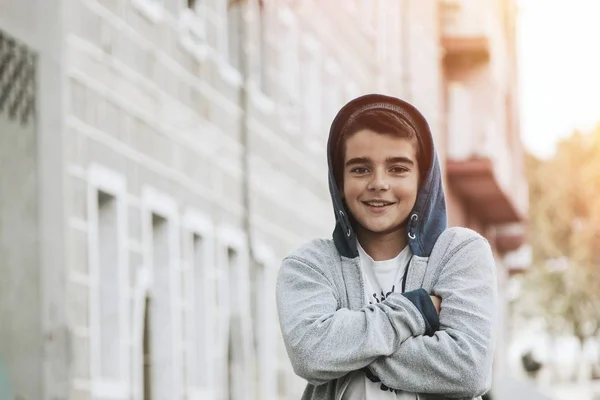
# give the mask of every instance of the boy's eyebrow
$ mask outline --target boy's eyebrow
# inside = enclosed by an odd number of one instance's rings
[[[386,162],[391,164],[392,163],[403,163],[413,165],[415,164],[414,161],[407,157],[391,157],[386,159]]]
[[[353,165],[356,164],[366,164],[371,163],[371,159],[366,157],[356,157],[348,160],[345,164],[347,166]]]
[[[386,159],[386,163],[390,164],[397,163],[401,163],[413,165],[415,164],[414,161],[407,157],[390,157]],[[352,158],[345,163],[346,166],[349,166],[357,164],[368,164],[372,162],[371,158],[365,157],[356,157]]]

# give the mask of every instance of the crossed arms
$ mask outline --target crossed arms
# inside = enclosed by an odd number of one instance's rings
[[[319,385],[366,367],[388,387],[410,392],[439,394],[455,398],[476,397],[489,390],[493,350],[492,335],[497,294],[494,261],[489,244],[478,235],[448,248],[442,260],[439,275],[433,285],[432,293],[442,299],[438,331],[428,333],[428,322],[408,296],[392,292],[384,302],[366,306],[356,312],[339,306],[335,286],[318,267],[317,262],[291,257],[283,261],[277,285],[277,300],[281,327],[288,354],[296,373],[314,385]]]

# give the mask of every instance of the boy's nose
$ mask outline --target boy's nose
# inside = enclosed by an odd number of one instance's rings
[[[373,175],[372,178],[369,183],[368,188],[369,190],[376,191],[380,191],[389,190],[389,184],[384,173],[380,171],[376,171]]]

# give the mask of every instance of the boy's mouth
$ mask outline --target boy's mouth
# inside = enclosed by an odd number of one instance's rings
[[[384,209],[389,206],[395,204],[392,202],[376,200],[372,200],[374,201],[362,201],[362,203],[366,205],[368,207],[374,209],[380,209],[380,210]]]

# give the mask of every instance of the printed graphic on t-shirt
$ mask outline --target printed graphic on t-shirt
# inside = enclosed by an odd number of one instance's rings
[[[379,303],[385,300],[390,294],[395,292],[395,285],[393,285],[390,291],[384,294],[382,289],[381,293],[380,291],[380,295],[379,299],[377,293],[372,293],[372,298],[374,298],[375,302],[375,303]],[[374,304],[372,300],[371,301],[370,299],[369,304]]]

